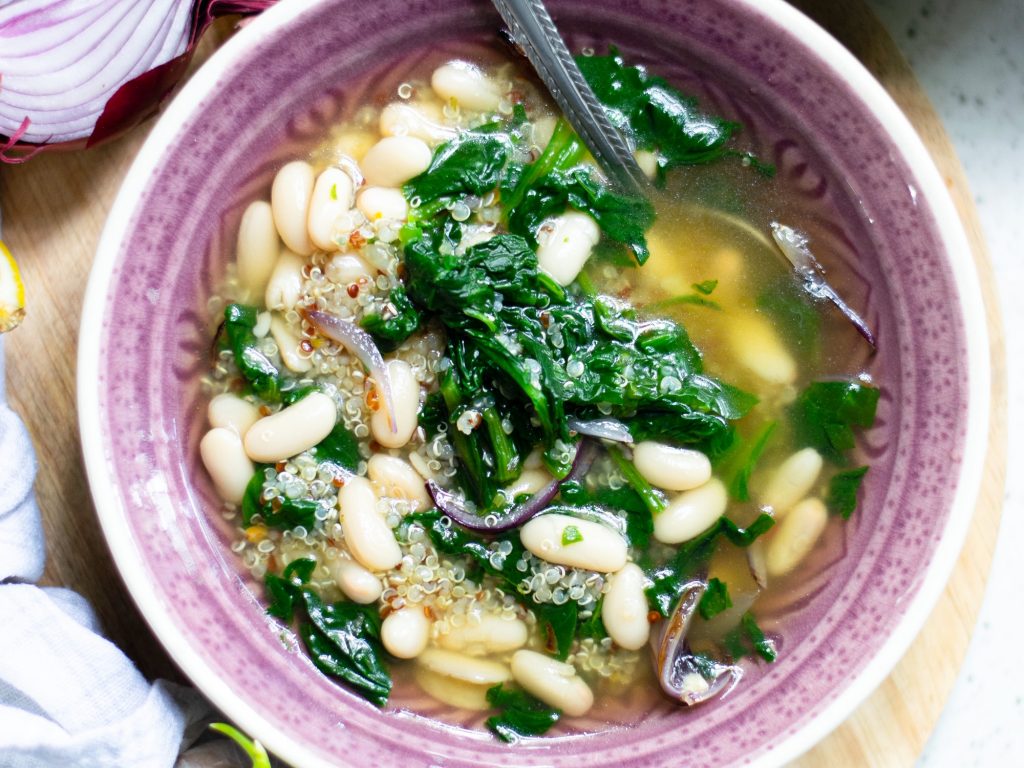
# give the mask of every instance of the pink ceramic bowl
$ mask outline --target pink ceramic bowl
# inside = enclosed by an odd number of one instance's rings
[[[123,185],[104,232],[88,288],[80,341],[79,400],[84,455],[99,517],[123,577],[151,627],[186,673],[238,725],[296,766],[560,766],[777,765],[800,754],[834,727],[884,678],[911,642],[938,597],[961,547],[979,483],[988,412],[987,342],[978,287],[964,233],[937,172],[905,117],[857,61],[811,21],[778,0],[553,0],[550,7],[575,48],[615,44],[700,98],[706,107],[742,121],[754,152],[775,162],[829,268],[878,333],[879,353],[869,365],[883,385],[878,425],[866,439],[871,465],[860,511],[810,566],[805,590],[774,606],[766,623],[781,636],[779,662],[750,668],[741,686],[723,701],[689,711],[666,702],[629,713],[622,723],[577,722],[547,738],[507,747],[477,728],[480,724],[400,691],[384,714],[319,675],[292,638],[262,611],[261,592],[228,549],[230,533],[214,511],[219,505],[196,456],[205,417],[198,386],[209,346],[206,301],[224,273],[224,253],[245,202],[266,193],[274,167],[352,107],[359,77],[468,37],[491,34],[500,24],[485,0],[438,2],[318,0],[278,4],[235,37],[190,81],[155,127]]]

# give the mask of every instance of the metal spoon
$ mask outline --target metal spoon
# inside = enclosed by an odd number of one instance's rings
[[[569,123],[587,146],[595,160],[619,191],[630,196],[645,197],[649,194],[649,182],[635,160],[629,141],[610,121],[601,104],[585,79],[559,33],[542,0],[491,0],[508,26],[514,40],[531,63]]]

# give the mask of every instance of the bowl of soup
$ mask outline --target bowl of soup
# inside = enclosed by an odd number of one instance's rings
[[[84,454],[100,520],[125,581],[151,627],[195,684],[238,725],[293,765],[371,764],[672,765],[782,764],[818,741],[883,679],[913,638],[945,583],[971,516],[988,413],[985,328],[970,255],[951,203],[919,139],[877,83],[831,38],[787,5],[554,2],[550,8],[589,83],[627,139],[645,181],[642,195],[612,185],[483,2],[369,5],[326,1],[276,6],[241,32],[192,79],[157,124],[127,178],[104,231],[83,314],[79,389]]]

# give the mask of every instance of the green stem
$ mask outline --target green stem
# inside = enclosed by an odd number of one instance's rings
[[[520,473],[520,457],[508,434],[504,430],[501,417],[493,403],[482,409],[483,417],[494,453],[495,463],[494,479],[500,484],[505,485],[516,479]]]
[[[224,723],[210,723],[210,729],[223,734],[235,741],[252,761],[252,768],[271,768],[270,758],[264,747],[256,740],[252,740],[231,725]]]
[[[667,502],[663,494],[644,479],[631,461],[627,459],[621,449],[613,446],[608,449],[609,454],[629,485],[638,493],[652,515],[656,515],[666,508]]]

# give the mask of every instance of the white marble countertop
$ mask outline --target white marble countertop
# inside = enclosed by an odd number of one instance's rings
[[[1009,383],[1009,455],[1005,504],[995,556],[978,624],[953,692],[919,762],[920,767],[1024,766],[1024,667],[1019,660],[1024,632],[1024,572],[1015,561],[1024,548],[1024,476],[1018,469],[1024,465],[1024,360],[1024,193],[1024,0],[868,0],[910,62],[941,117],[966,170],[993,260],[1006,329]]]

